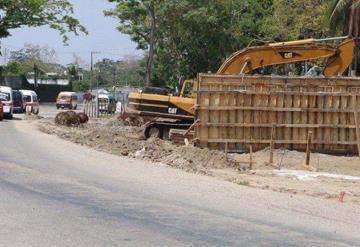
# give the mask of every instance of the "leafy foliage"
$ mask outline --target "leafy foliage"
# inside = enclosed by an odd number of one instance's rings
[[[341,30],[344,35],[354,36],[355,37],[359,37],[360,33],[360,26],[359,22],[360,18],[360,0],[333,0],[332,2],[331,9],[330,22],[332,30]]]
[[[121,32],[130,35],[131,39],[138,44],[138,49],[147,49],[150,41],[149,33],[150,33],[149,21],[147,15],[145,4],[143,4],[147,1],[131,0],[109,0],[109,2],[116,2],[117,4],[115,8],[111,10],[105,11],[105,15],[118,18],[120,22],[118,29]]]
[[[144,61],[139,59],[135,57],[126,57],[125,59],[118,61],[108,59],[104,59],[94,65],[94,77],[98,82],[100,86],[123,86],[127,85],[140,86],[144,84],[144,79],[143,81],[145,70]]]
[[[72,16],[74,11],[71,3],[67,0],[10,0],[0,0],[0,8],[1,12],[0,21],[0,39],[10,35],[10,30],[22,27],[23,26],[35,27],[45,25],[47,25],[59,32],[65,43],[68,39],[67,32],[71,32],[77,35],[80,33],[87,33],[86,28],[80,24],[78,20]]]
[[[118,18],[120,22],[119,31],[130,35],[131,39],[137,43],[139,49],[148,49],[148,55],[146,59],[145,84],[150,84],[152,73],[155,51],[158,39],[158,25],[157,23],[159,19],[158,12],[163,3],[161,0],[108,0],[111,2],[117,2],[116,8],[109,11],[105,11],[105,15]]]
[[[268,40],[282,41],[291,40],[296,40],[300,38],[305,38],[314,37],[318,38],[327,36],[329,32],[328,23],[328,16],[330,4],[329,0],[273,0],[272,15],[267,16],[263,28]]]
[[[188,78],[194,77],[199,72],[216,71],[224,59],[233,52],[245,46],[253,39],[258,39],[264,36],[262,25],[263,19],[270,14],[272,1],[243,0],[239,1],[227,0],[208,1],[202,0],[197,1],[187,0],[172,1],[168,0],[159,1],[141,0],[108,0],[117,3],[117,7],[105,14],[119,18],[120,24],[118,30],[129,35],[138,44],[138,48],[146,50],[150,43],[150,19],[145,7],[150,2],[154,5],[156,20],[155,46],[156,50],[153,79],[155,85],[175,84],[180,76],[184,76]]]

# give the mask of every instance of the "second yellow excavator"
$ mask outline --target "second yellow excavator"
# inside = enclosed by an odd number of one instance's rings
[[[249,47],[234,53],[223,63],[216,74],[248,74],[257,69],[272,65],[288,64],[298,62],[302,62],[314,60],[324,60],[324,65],[323,76],[342,76],[349,67],[353,60],[355,45],[355,39],[346,37],[338,37],[340,38],[316,39],[310,39],[276,43],[271,43],[261,46],[257,46]],[[148,88],[129,93],[129,107],[131,110],[126,115],[150,117],[154,119],[162,117],[162,121],[156,120],[150,121],[146,124],[145,133],[146,137],[154,136],[162,138],[168,133],[169,129],[176,128],[184,129],[189,127],[194,121],[195,105],[197,85],[197,80],[187,80],[182,83],[182,87],[180,93],[176,96],[170,92],[163,89],[155,88]],[[343,39],[343,42],[336,44],[330,44],[325,42]]]

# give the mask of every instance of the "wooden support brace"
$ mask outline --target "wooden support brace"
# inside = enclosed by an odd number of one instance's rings
[[[360,128],[358,118],[357,100],[357,96],[354,92],[352,95],[353,106],[354,116],[356,131],[356,138],[357,142],[358,152],[359,158],[360,156]]]
[[[264,164],[271,166],[275,168],[279,168],[279,167],[274,165],[274,147],[275,143],[274,141],[276,128],[276,124],[274,122],[272,125],[271,135],[270,144],[270,148],[269,161]]]
[[[228,158],[228,143],[225,143],[225,156],[227,160]]]
[[[184,136],[185,136],[196,126],[200,123],[200,119],[197,119],[188,129],[183,135]]]
[[[273,124],[271,134],[270,150],[269,164],[273,164],[273,154],[274,156],[273,152],[274,146],[275,130],[276,126],[277,125]]]
[[[313,135],[312,131],[308,131],[307,140],[306,155],[305,166],[304,164],[305,169],[310,170],[308,171],[313,171],[314,169],[314,168],[310,166],[310,158],[311,152],[310,148],[312,139],[312,133]]]
[[[253,164],[253,149],[251,144],[250,146],[250,150],[249,165],[249,169],[252,170]]]

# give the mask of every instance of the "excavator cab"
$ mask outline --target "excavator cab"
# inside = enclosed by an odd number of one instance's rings
[[[182,84],[180,94],[179,96],[182,97],[192,98],[196,98],[197,85],[196,81],[192,80],[184,80]]]

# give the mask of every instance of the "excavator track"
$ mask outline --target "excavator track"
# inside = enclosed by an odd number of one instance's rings
[[[144,134],[145,138],[147,138],[154,137],[162,139],[169,139],[169,135],[170,129],[188,129],[194,123],[191,121],[181,121],[177,122],[165,121],[151,121],[145,124]]]

